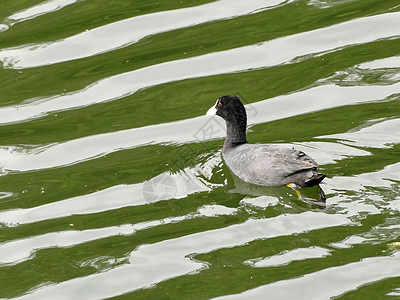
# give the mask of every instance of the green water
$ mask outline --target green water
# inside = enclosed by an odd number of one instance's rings
[[[400,7],[398,1],[359,0],[260,1],[134,1],[118,0],[0,1],[0,297],[30,299],[237,299],[398,299],[400,295],[400,130]],[[226,94],[238,94],[247,106],[249,123],[248,140],[252,143],[279,143],[305,151],[320,164],[319,170],[328,176],[321,185],[327,196],[327,209],[321,209],[298,201],[294,192],[285,187],[264,188],[245,184],[231,175],[221,158],[224,130],[223,121],[203,116],[217,98]],[[309,197],[316,197],[315,188],[302,191]]]

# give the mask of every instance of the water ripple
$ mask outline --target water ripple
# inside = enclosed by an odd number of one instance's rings
[[[89,194],[67,199],[30,208],[8,210],[0,212],[0,222],[9,226],[13,226],[64,217],[74,215],[88,214],[107,211],[124,207],[143,205],[160,201],[185,197],[196,192],[209,191],[210,189],[195,176],[196,168],[192,170],[188,169],[177,174],[164,173],[160,174],[146,182],[129,185],[121,185],[115,186]],[[166,186],[162,184],[162,180],[170,184]],[[168,192],[167,188],[174,189]],[[146,184],[150,184],[147,189]]]
[[[47,65],[80,58],[87,57],[106,52],[132,44],[147,36],[212,21],[230,18],[251,13],[284,2],[284,0],[255,0],[245,3],[239,0],[220,0],[211,3],[198,6],[154,13],[135,17],[105,25],[101,27],[86,31],[74,36],[47,44],[37,44],[6,49],[0,51],[0,58],[4,63],[6,67],[15,68],[26,68]]]
[[[36,100],[32,99],[26,104],[0,108],[0,123],[6,123],[23,122],[31,119],[40,117],[52,112],[82,107],[108,101],[122,98],[144,88],[180,80],[223,74],[247,70],[255,68],[262,68],[289,62],[294,59],[311,53],[320,54],[357,44],[366,43],[385,38],[391,38],[397,36],[400,25],[400,13],[389,13],[355,20],[328,27],[277,39],[260,44],[242,47],[230,50],[212,53],[190,58],[167,62],[120,74],[101,80],[80,91],[65,95]],[[5,53],[0,52],[0,58]],[[214,68],[209,68],[210,64]]]
[[[315,247],[304,248],[300,248],[288,251],[283,252],[276,255],[265,258],[258,258],[249,260],[244,262],[244,263],[257,268],[274,267],[286,265],[294,261],[309,259],[314,258],[322,258],[331,255],[331,251],[325,248],[319,247]]]
[[[353,224],[343,215],[328,215],[324,213],[305,212],[297,215],[282,215],[268,219],[250,219],[243,223],[219,229],[197,233],[153,244],[143,245],[131,253],[129,260],[130,264],[115,268],[109,271],[71,280],[52,286],[45,287],[17,299],[54,299],[54,295],[58,295],[58,299],[70,299],[80,297],[87,299],[95,299],[115,296],[142,288],[148,287],[168,279],[188,274],[207,268],[206,264],[190,258],[196,253],[205,253],[222,248],[238,246],[259,239],[265,239],[335,226],[343,226]]]
[[[173,223],[177,223],[182,221],[200,217],[217,217],[223,215],[228,215],[236,213],[237,209],[233,209],[218,205],[208,205],[199,208],[197,212],[182,216],[174,217],[170,217],[159,220],[148,221],[135,224],[125,224],[117,226],[98,228],[99,229],[77,230],[70,230],[58,232],[53,232],[0,244],[0,264],[11,264],[20,263],[28,259],[33,257],[36,252],[42,249],[57,247],[69,247],[91,241],[118,235],[132,235],[138,231]]]
[[[320,136],[319,138],[331,138],[341,140],[342,143],[350,145],[356,145],[359,147],[386,148],[391,148],[393,144],[397,144],[400,143],[400,137],[398,133],[398,128],[400,128],[400,119],[392,119],[390,120],[375,120],[376,124],[369,125],[367,122],[365,127],[353,132],[343,133],[324,136]]]
[[[213,299],[264,299],[268,298],[279,299],[305,299],[310,300],[329,299],[333,297],[342,295],[347,292],[357,289],[363,285],[373,283],[383,279],[397,277],[400,272],[400,251],[389,256],[366,258],[359,262],[350,263],[345,265],[329,268],[305,275],[299,278],[280,281],[238,294],[219,297]]]
[[[42,15],[59,10],[69,5],[76,3],[79,0],[49,0],[39,4],[23,10],[16,13],[6,18],[5,23],[7,24],[0,24],[0,32],[8,29],[15,24],[31,19],[35,18]]]

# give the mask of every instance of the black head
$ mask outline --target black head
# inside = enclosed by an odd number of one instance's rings
[[[247,122],[246,111],[242,103],[238,97],[234,95],[226,95],[221,97],[217,100],[215,105],[208,110],[206,115],[217,115],[223,118],[226,122],[236,124],[245,127]]]
[[[246,130],[247,120],[246,111],[243,105],[238,97],[233,95],[227,95],[219,98],[216,102],[216,104],[207,111],[206,115],[217,115],[223,118],[226,122],[227,132],[227,136],[224,145],[223,149],[223,153],[237,146],[242,144],[247,143],[246,136]]]

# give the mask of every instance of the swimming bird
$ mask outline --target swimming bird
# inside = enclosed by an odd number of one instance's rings
[[[287,186],[293,189],[301,200],[308,202],[299,191],[300,187],[310,187],[319,184],[327,175],[319,173],[317,169],[318,165],[313,159],[301,151],[275,144],[252,144],[248,143],[246,136],[247,117],[245,108],[238,96],[232,95],[226,95],[219,98],[214,105],[206,112],[206,116],[215,115],[222,117],[226,123],[226,138],[222,150],[222,155],[226,164],[233,173],[242,180],[248,183],[265,186]],[[319,187],[320,201],[325,202],[325,197],[322,190]]]

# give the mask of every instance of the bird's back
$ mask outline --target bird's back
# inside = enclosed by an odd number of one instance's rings
[[[226,163],[233,173],[245,182],[261,185],[270,186],[276,186],[285,185],[290,183],[294,183],[300,186],[312,186],[318,184],[326,175],[318,173],[317,168],[318,164],[302,151],[297,150],[278,145],[270,144],[250,144],[246,143],[227,150],[223,152],[223,157]]]

